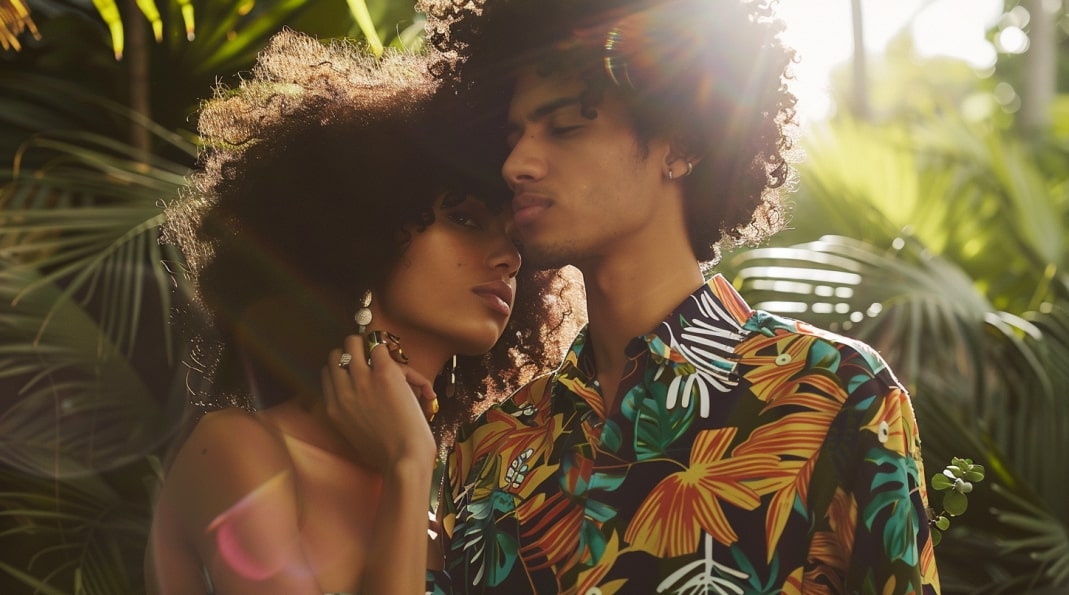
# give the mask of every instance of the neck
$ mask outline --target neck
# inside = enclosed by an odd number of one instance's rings
[[[446,350],[421,343],[415,337],[411,340],[401,336],[401,345],[408,358],[408,366],[413,370],[424,377],[429,381],[433,382],[435,378],[443,369],[447,361],[453,354]]]
[[[633,242],[624,249],[617,250],[609,257],[579,267],[584,276],[589,316],[589,339],[607,407],[611,409],[617,384],[625,365],[625,349],[630,339],[650,332],[685,299],[705,282],[684,232],[670,237],[660,235],[655,242]]]

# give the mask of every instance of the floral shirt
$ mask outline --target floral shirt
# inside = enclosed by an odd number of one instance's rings
[[[917,430],[909,397],[877,353],[866,345],[791,320],[752,310],[719,274],[693,294],[650,334],[632,340],[627,349],[628,364],[618,392],[619,410],[605,414],[585,331],[579,335],[557,373],[529,384],[460,435],[449,461],[441,514],[446,542],[446,572],[429,576],[428,593],[709,593],[734,595],[776,593],[939,593],[938,578],[926,514],[927,498]]]

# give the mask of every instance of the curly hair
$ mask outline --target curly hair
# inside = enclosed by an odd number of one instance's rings
[[[195,289],[196,307],[184,318],[198,348],[191,365],[209,387],[195,397],[206,408],[237,404],[251,408],[267,407],[299,394],[318,394],[320,369],[330,349],[340,346],[345,335],[356,331],[351,318],[364,291],[383,283],[403,256],[408,240],[434,222],[434,201],[439,197],[474,195],[493,208],[506,202],[508,193],[491,159],[454,126],[449,105],[437,100],[426,57],[396,52],[374,59],[350,42],[325,43],[288,29],[273,37],[252,71],[236,88],[217,87],[214,98],[202,104],[197,127],[203,143],[198,166],[185,193],[168,207],[163,239],[180,245]],[[521,271],[514,313],[499,343],[485,356],[458,358],[456,398],[444,400],[434,430],[447,440],[456,424],[472,417],[486,394],[495,398],[517,388],[560,357],[559,333],[571,312],[563,295],[567,285],[558,271]]]
[[[594,109],[605,91],[619,93],[630,110],[634,131],[642,148],[654,137],[671,140],[679,154],[704,157],[682,182],[687,199],[688,238],[700,262],[718,260],[721,247],[758,243],[782,228],[787,215],[780,191],[790,180],[796,97],[786,88],[795,54],[778,39],[783,24],[774,17],[774,0],[420,0],[416,8],[426,14],[429,42],[440,54],[431,70],[444,84],[445,92],[469,99],[493,126],[503,126],[515,71],[522,66],[534,64],[543,75],[579,76],[586,86],[581,101],[588,118],[597,117]]]

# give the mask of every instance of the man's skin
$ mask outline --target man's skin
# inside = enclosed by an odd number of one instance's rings
[[[516,228],[523,242],[525,261],[535,266],[554,267],[572,264],[582,272],[586,285],[590,337],[606,416],[618,406],[616,391],[624,369],[626,344],[634,337],[648,333],[704,281],[688,239],[684,217],[684,196],[679,180],[701,156],[679,154],[668,138],[652,138],[645,153],[636,138],[625,110],[611,90],[606,92],[593,120],[581,116],[578,98],[584,83],[577,78],[547,77],[528,69],[519,71],[509,109],[509,144],[511,151],[501,172],[515,194],[513,201]]]

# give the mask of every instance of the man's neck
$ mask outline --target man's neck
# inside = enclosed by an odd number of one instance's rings
[[[630,340],[650,332],[685,299],[705,282],[685,237],[668,239],[656,250],[616,255],[581,267],[586,288],[589,322],[589,339],[607,412],[611,412],[615,406],[616,391],[626,363],[625,349]]]

